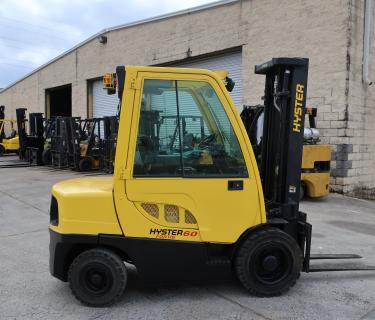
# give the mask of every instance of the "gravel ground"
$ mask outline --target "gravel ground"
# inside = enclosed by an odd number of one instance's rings
[[[0,319],[164,319],[322,319],[375,319],[375,272],[315,273],[303,274],[294,288],[283,296],[275,298],[257,298],[250,296],[234,281],[228,281],[221,283],[193,285],[184,284],[154,288],[145,286],[141,284],[134,269],[130,269],[128,288],[120,302],[110,308],[97,309],[83,306],[73,298],[68,285],[50,276],[48,266],[49,253],[48,249],[49,237],[47,227],[49,219],[48,212],[52,184],[63,179],[81,176],[71,171],[55,171],[48,168],[24,168],[0,169],[1,184],[0,189]],[[375,265],[375,202],[359,200],[331,194],[328,198],[317,200],[307,200],[302,203],[302,209],[308,213],[309,220],[313,225],[313,253],[357,253],[364,256],[363,263]]]

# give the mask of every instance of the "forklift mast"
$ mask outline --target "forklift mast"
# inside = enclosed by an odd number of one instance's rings
[[[25,157],[25,154],[27,141],[26,124],[26,108],[18,108],[16,110],[17,128],[19,136],[19,142],[20,146],[19,153],[19,157],[22,161]]]
[[[65,151],[67,155],[68,159],[68,164],[72,169],[77,170],[79,166],[79,162],[81,158],[81,151],[80,144],[82,139],[87,137],[83,133],[83,131],[86,131],[86,126],[88,125],[89,119],[83,121],[78,117],[64,117],[65,142],[66,144]]]
[[[114,164],[116,149],[117,141],[117,137],[119,122],[119,118],[116,116],[107,116],[103,118],[104,139],[103,141],[104,153],[104,157],[103,162],[104,170],[108,173],[114,173]]]
[[[17,127],[18,131],[20,148],[19,151],[19,159],[24,160],[31,161],[34,156],[37,164],[41,164],[41,160],[40,158],[43,151],[44,145],[44,138],[43,113],[29,113],[29,135],[27,134],[26,129],[26,108],[16,108]]]
[[[301,168],[303,145],[304,123],[308,70],[308,59],[300,58],[276,58],[255,67],[255,73],[265,75],[264,115],[263,136],[261,147],[260,172],[266,204],[267,214],[271,217],[279,217],[292,220],[298,218]]]
[[[3,140],[5,137],[5,132],[3,124],[2,126],[3,122],[3,121],[5,117],[5,106],[1,105],[0,108],[0,143],[4,141]]]
[[[94,155],[102,155],[103,142],[103,138],[104,134],[103,131],[104,129],[103,118],[94,118],[92,119],[91,120],[91,127],[89,131],[88,129],[88,140],[87,151],[87,155],[92,155],[92,153],[97,153]],[[93,150],[96,149],[98,150]]]

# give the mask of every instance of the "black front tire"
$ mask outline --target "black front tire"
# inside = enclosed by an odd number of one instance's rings
[[[298,245],[294,239],[284,232],[276,228],[268,228],[255,231],[246,238],[240,247],[235,258],[234,265],[237,277],[243,286],[253,295],[263,297],[279,296],[294,286],[301,273],[303,259],[301,251]]]
[[[306,194],[306,186],[303,184],[301,184],[300,189],[299,200],[301,201],[305,198]]]
[[[127,273],[125,265],[118,255],[107,249],[92,249],[82,253],[76,257],[70,266],[68,274],[68,280],[73,294],[79,301],[86,305],[96,307],[103,307],[108,306],[116,302],[122,295],[125,289],[127,281]]]
[[[82,158],[79,162],[79,170],[83,172],[87,172],[92,170],[92,160],[89,158]]]

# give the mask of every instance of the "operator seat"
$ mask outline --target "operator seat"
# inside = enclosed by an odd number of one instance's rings
[[[145,136],[140,136],[138,139],[138,149],[140,157],[139,162],[142,162],[136,164],[136,168],[135,169],[136,173],[141,174],[147,173],[150,171],[152,163],[155,157],[155,148],[154,144],[152,140],[149,136],[143,135]]]

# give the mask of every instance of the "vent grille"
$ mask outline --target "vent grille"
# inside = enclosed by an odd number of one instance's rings
[[[173,205],[165,205],[164,210],[165,220],[168,222],[174,223],[178,223],[179,221],[179,210],[177,206]]]
[[[188,224],[197,224],[197,222],[194,216],[190,211],[186,210],[185,211],[185,223]]]
[[[156,204],[148,203],[142,203],[141,206],[149,215],[155,218],[159,218],[159,208]]]

